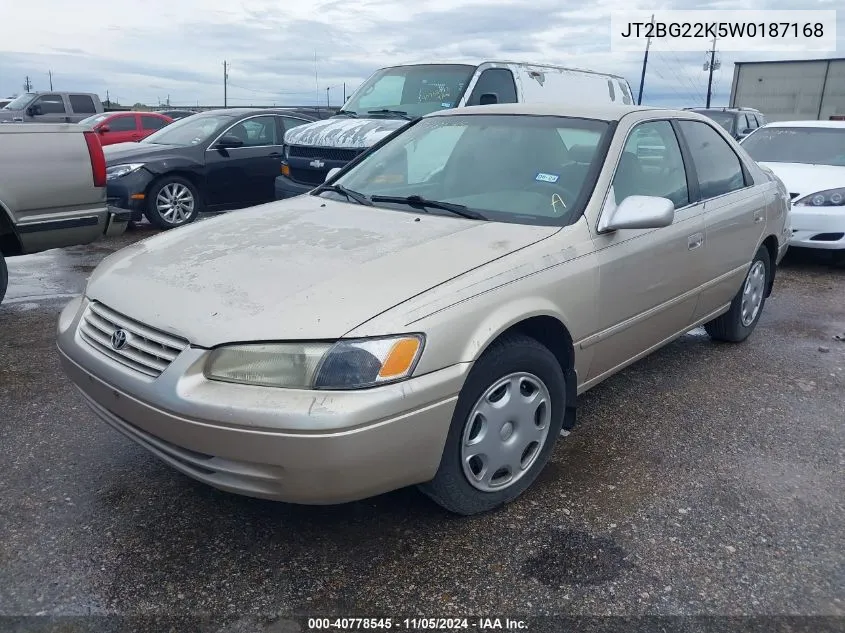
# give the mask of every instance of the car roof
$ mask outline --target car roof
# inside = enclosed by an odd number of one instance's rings
[[[652,111],[664,113],[668,115],[689,116],[691,112],[687,111],[645,106],[603,104],[533,104],[518,103],[514,104],[502,104],[475,106],[438,111],[426,116],[482,115],[489,114],[539,116],[555,116],[581,118],[610,121],[618,120],[631,113]]]
[[[769,123],[762,127],[791,127],[824,128],[832,128],[841,129],[845,128],[845,121],[829,120],[803,120],[801,121],[781,121]]]

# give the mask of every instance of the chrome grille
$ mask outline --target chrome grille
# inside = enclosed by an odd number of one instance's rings
[[[80,324],[79,333],[82,339],[92,347],[104,355],[138,372],[151,377],[158,377],[188,345],[187,341],[154,329],[118,313],[98,302],[91,302],[87,308]],[[120,329],[126,334],[125,343],[119,350],[112,345],[112,337]]]

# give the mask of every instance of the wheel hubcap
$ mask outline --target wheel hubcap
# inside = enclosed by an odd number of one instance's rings
[[[195,200],[189,188],[181,183],[169,183],[160,190],[156,198],[156,207],[158,212],[163,219],[170,224],[176,225],[181,224],[187,221],[193,213],[195,205]]]
[[[766,278],[764,262],[758,260],[754,262],[746,278],[743,290],[741,309],[741,316],[742,324],[747,327],[757,318],[763,299]]]
[[[551,398],[547,387],[537,376],[521,372],[508,375],[498,380],[488,388],[474,406],[467,420],[462,436],[461,457],[463,471],[470,484],[477,489],[486,492],[501,490],[511,486],[523,476],[537,460],[547,440],[551,418]]]

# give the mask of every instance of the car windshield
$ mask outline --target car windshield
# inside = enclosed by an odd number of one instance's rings
[[[21,110],[36,96],[35,93],[25,93],[10,101],[3,109],[14,110]]]
[[[111,115],[107,114],[96,114],[79,121],[79,124],[82,125],[94,126],[108,118]]]
[[[440,109],[455,107],[460,99],[475,70],[475,66],[451,64],[433,64],[390,67],[377,71],[350,97],[343,109],[360,117],[371,116],[372,111],[386,110],[402,112],[411,117],[421,116]]]
[[[817,164],[840,166],[845,166],[845,128],[805,127],[763,127],[747,137],[742,143],[742,147],[758,162],[771,162]]]
[[[201,144],[217,132],[221,126],[233,120],[233,115],[227,114],[208,114],[198,115],[182,118],[172,123],[142,140],[141,143],[181,146],[188,146]]]
[[[367,196],[375,205],[389,208],[449,214],[449,210],[428,206],[417,199],[414,204],[379,200],[380,195],[398,198],[415,197],[464,207],[490,220],[515,223],[557,225],[564,224],[584,201],[581,194],[592,185],[593,166],[603,161],[603,140],[610,127],[605,121],[562,117],[507,115],[455,115],[424,118],[368,156],[330,185],[341,185],[334,191],[328,190],[316,195],[334,196],[344,200],[343,188]]]
[[[729,132],[733,132],[733,129],[735,118],[734,114],[728,112],[716,111],[701,110],[697,112],[706,116],[713,120]]]

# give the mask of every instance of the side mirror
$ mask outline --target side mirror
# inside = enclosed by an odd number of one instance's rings
[[[341,168],[336,167],[329,170],[326,175],[324,182],[327,182],[332,179],[335,175],[341,171]]]
[[[608,232],[623,229],[649,229],[666,227],[671,225],[674,219],[674,204],[670,199],[659,197],[634,195],[627,197],[611,211],[603,214],[599,228],[599,232]]]
[[[110,131],[110,127],[107,125],[102,125],[96,130],[101,134],[106,133]]]
[[[493,93],[485,93],[480,96],[479,105],[489,105],[498,103],[498,98],[497,94]]]
[[[30,116],[34,116],[42,114],[41,107],[39,104],[33,104],[26,109],[26,113]]]
[[[244,143],[241,139],[234,135],[226,134],[221,137],[217,142],[214,147],[216,149],[226,149],[242,147]]]
[[[750,134],[754,130],[751,128],[746,128],[740,132],[740,137],[744,137]]]

